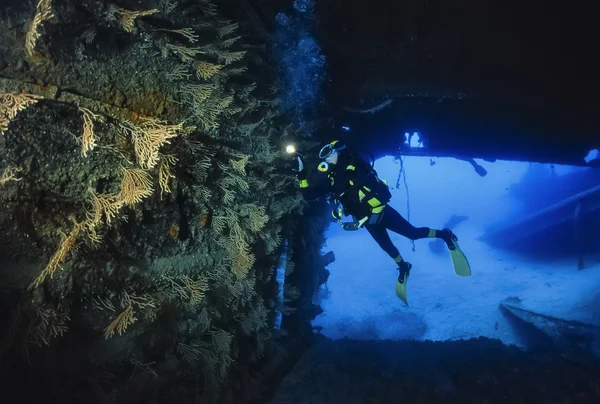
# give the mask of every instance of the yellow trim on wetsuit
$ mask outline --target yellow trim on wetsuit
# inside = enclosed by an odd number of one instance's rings
[[[381,206],[381,202],[376,198],[374,197],[367,201],[369,205],[373,208],[375,208]]]
[[[381,206],[381,201],[374,197],[370,199],[366,202],[373,208],[377,208]],[[360,188],[358,192],[359,194],[359,201],[362,201],[366,196],[366,195]],[[362,187],[368,192],[372,190],[366,186]]]
[[[366,194],[361,190],[363,189],[359,189],[358,191],[359,197],[359,201],[361,201],[365,198]],[[367,192],[371,190],[369,188],[365,186],[366,187],[363,187]]]
[[[372,213],[376,214],[380,214],[384,209],[386,205],[382,205],[378,207],[372,209]]]

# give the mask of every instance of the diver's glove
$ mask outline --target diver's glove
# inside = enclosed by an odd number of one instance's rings
[[[294,158],[294,160],[296,160],[298,165],[297,166],[297,171],[300,172],[304,170],[304,166],[302,157],[300,155],[296,155]]]

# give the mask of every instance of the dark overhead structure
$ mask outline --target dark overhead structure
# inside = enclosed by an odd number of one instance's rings
[[[404,132],[418,131],[426,140],[425,147],[404,153],[471,158],[506,159],[585,165],[584,157],[590,149],[600,146],[599,80],[600,62],[594,53],[600,36],[592,3],[573,5],[536,0],[521,2],[514,0],[460,0],[451,2],[439,0],[377,0],[369,2],[346,0],[316,0],[316,33],[327,59],[329,79],[326,94],[329,115],[335,118],[336,128],[346,124],[351,130],[346,133],[357,145],[370,151],[375,155],[394,154],[402,144]],[[291,9],[293,0],[246,0],[242,11],[254,14],[257,27],[266,35],[273,31],[276,13]]]

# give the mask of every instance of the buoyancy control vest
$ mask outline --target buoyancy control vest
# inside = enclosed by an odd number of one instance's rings
[[[359,156],[353,153],[349,153],[346,160],[341,162],[337,166],[329,175],[333,189],[333,196],[334,200],[339,202],[344,208],[344,214],[358,216],[362,217],[371,215],[373,213],[380,213],[391,198],[391,193],[385,180],[381,180],[372,166]]]

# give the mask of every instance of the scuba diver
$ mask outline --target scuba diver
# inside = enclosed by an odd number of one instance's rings
[[[448,246],[456,274],[463,276],[470,276],[470,268],[466,258],[458,246],[456,237],[450,229],[439,230],[426,227],[416,228],[388,204],[392,196],[385,180],[381,180],[372,166],[341,142],[337,140],[325,145],[319,152],[320,163],[317,168],[322,178],[315,184],[309,184],[302,155],[297,152],[295,157],[298,164],[298,184],[305,199],[312,200],[330,194],[336,207],[332,213],[344,230],[353,231],[364,227],[378,244],[398,265],[399,275],[396,282],[395,289],[397,296],[408,306],[406,287],[412,265],[403,259],[399,251],[390,240],[388,229],[412,240],[427,238],[441,238]],[[342,215],[354,217],[352,222],[342,222]]]

